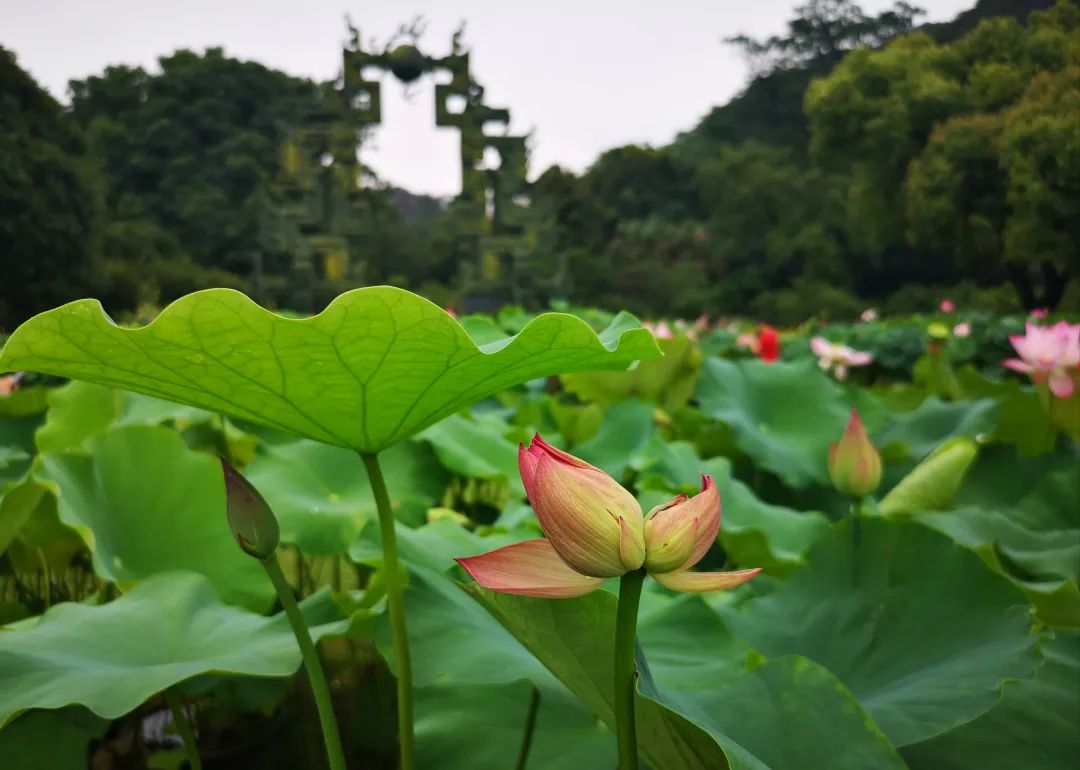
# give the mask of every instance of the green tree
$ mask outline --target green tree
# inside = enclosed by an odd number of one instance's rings
[[[851,0],[810,0],[806,4],[796,7],[794,18],[787,22],[786,34],[757,39],[742,35],[726,38],[726,42],[741,48],[751,67],[757,74],[766,74],[775,70],[801,67],[818,60],[836,61],[847,51],[859,46],[878,46],[897,35],[907,33],[913,28],[915,19],[926,11],[902,1],[875,16],[868,16],[859,5]]]
[[[1044,73],[1033,80],[1020,101],[1005,115],[1002,148],[1002,161],[1008,176],[1008,201],[1011,213],[1004,228],[1004,248],[1012,279],[1026,307],[1057,307],[1071,277],[1080,273],[1080,66],[1073,66],[1056,73]]]
[[[1007,272],[1025,305],[1058,303],[1069,274],[1068,245],[1076,252],[1075,230],[1070,227],[1075,173],[1068,150],[1076,117],[1070,96],[1075,87],[1064,72],[1080,53],[1080,9],[1063,0],[1048,11],[1032,13],[1026,28],[1007,18],[987,20],[951,45],[940,45],[921,33],[897,39],[881,51],[857,50],[845,58],[828,77],[814,82],[806,96],[814,158],[827,167],[851,169],[847,205],[847,231],[855,250],[868,258],[881,288],[910,282],[950,284],[966,273],[986,284],[1001,280]]]
[[[101,268],[98,253],[100,213],[100,196],[89,165],[85,160],[82,133],[65,118],[61,106],[24,71],[19,67],[13,54],[0,46],[0,328],[10,328],[31,315],[63,302],[96,293]]]
[[[150,74],[139,68],[110,67],[102,75],[71,82],[71,115],[85,128],[91,148],[101,160],[107,178],[106,197],[108,214],[112,220],[150,220],[174,236],[196,263],[247,275],[251,269],[252,250],[259,237],[260,197],[268,180],[277,173],[280,147],[294,121],[321,98],[317,85],[253,63],[230,58],[212,47],[203,54],[182,50],[159,59],[160,73]]]

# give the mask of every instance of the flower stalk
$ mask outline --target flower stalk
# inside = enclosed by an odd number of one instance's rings
[[[397,666],[397,709],[400,770],[412,770],[414,765],[414,746],[411,661],[403,600],[403,588],[396,540],[395,521],[385,481],[376,454],[361,454],[372,487],[378,512],[383,558],[383,569],[387,595],[388,611]]]
[[[225,486],[228,524],[237,543],[244,552],[258,560],[268,575],[296,638],[310,683],[322,730],[330,770],[346,770],[345,758],[332,701],[322,665],[309,630],[278,560],[279,525],[270,507],[256,488],[227,462],[222,459],[222,467]]]
[[[315,645],[275,553],[259,560],[271,580],[297,640],[315,701],[324,739],[330,770],[347,770],[344,753],[327,682]]]
[[[635,649],[637,616],[644,579],[647,573],[643,568],[627,573],[621,577],[617,609],[614,656],[614,704],[619,762],[618,770],[637,770],[639,766],[637,749],[635,703],[636,678]]]
[[[185,713],[179,696],[173,690],[165,690],[163,694],[172,716],[173,724],[182,741],[190,770],[202,770],[202,764],[193,730],[190,722]]]

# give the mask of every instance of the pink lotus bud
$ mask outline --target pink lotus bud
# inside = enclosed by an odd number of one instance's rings
[[[613,577],[641,567],[645,556],[642,512],[634,496],[603,471],[548,444],[537,434],[528,448],[519,447],[519,468],[526,491],[543,529],[555,550],[570,567],[583,574],[598,577]]]
[[[699,561],[715,541],[721,522],[721,505],[719,495],[711,477],[703,475],[701,492],[690,499],[682,493],[667,503],[652,509],[646,517],[644,530],[646,550],[645,565],[650,574],[655,574],[688,569]]]
[[[687,570],[699,561],[715,540],[720,523],[720,498],[711,478],[703,477],[702,491],[690,499],[681,494],[668,503],[652,510],[644,522],[635,498],[604,472],[569,454],[550,446],[537,435],[528,448],[519,449],[519,468],[526,490],[547,538],[516,543],[490,552],[456,560],[481,586],[506,593],[551,598],[570,598],[588,593],[600,586],[605,578],[644,568],[666,587],[680,591],[711,591],[735,587],[761,572],[757,569],[710,573],[692,573]]]
[[[957,324],[953,328],[953,335],[958,338],[966,338],[970,336],[972,329],[971,324],[967,322],[962,322]]]
[[[225,461],[221,460],[225,483],[227,506],[227,516],[230,529],[241,548],[247,553],[263,560],[275,552],[279,541],[279,528],[278,523],[268,504],[251,483]]]
[[[880,484],[882,471],[880,455],[870,441],[856,409],[852,409],[850,420],[840,441],[831,444],[829,453],[828,466],[830,478],[835,488],[842,493],[857,498],[865,497],[875,491]]]
[[[942,313],[950,314],[955,311],[955,303],[950,299],[943,299],[940,304],[940,309]]]

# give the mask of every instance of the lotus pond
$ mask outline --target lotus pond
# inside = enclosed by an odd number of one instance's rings
[[[312,319],[285,319],[228,290],[185,296],[143,328],[119,328],[90,300],[34,317],[5,341],[0,360],[0,769],[281,768],[774,770],[1052,770],[1072,768],[1080,750],[1080,396],[1076,391],[1079,325],[951,312],[911,318],[764,333],[727,323],[639,325],[633,317],[580,309],[534,317],[517,309],[458,319],[408,292],[382,287],[350,291]]]

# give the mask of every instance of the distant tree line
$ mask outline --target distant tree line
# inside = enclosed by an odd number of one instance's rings
[[[751,313],[784,323],[821,311],[851,315],[869,303],[910,307],[962,282],[974,301],[1005,306],[1076,305],[1080,247],[1080,10],[1073,0],[984,0],[949,24],[913,29],[920,10],[904,3],[871,17],[847,0],[812,0],[798,9],[785,34],[761,40],[730,38],[753,61],[757,74],[743,93],[666,147],[625,146],[605,152],[580,176],[554,166],[537,177],[533,200],[553,218],[553,246],[566,256],[569,299],[648,314]],[[121,66],[70,84],[70,104],[64,107],[46,93],[0,47],[0,328],[9,328],[34,312],[83,295],[101,296],[114,313],[163,302],[212,284],[250,289],[256,262],[270,275],[288,276],[291,255],[267,247],[263,234],[267,190],[279,172],[281,147],[299,118],[327,99],[329,87],[226,56],[221,50],[179,51],[161,59],[159,72]],[[370,193],[366,235],[353,258],[363,263],[366,283],[388,282],[423,291],[441,302],[453,302],[461,260],[455,222],[436,201],[379,185]]]

